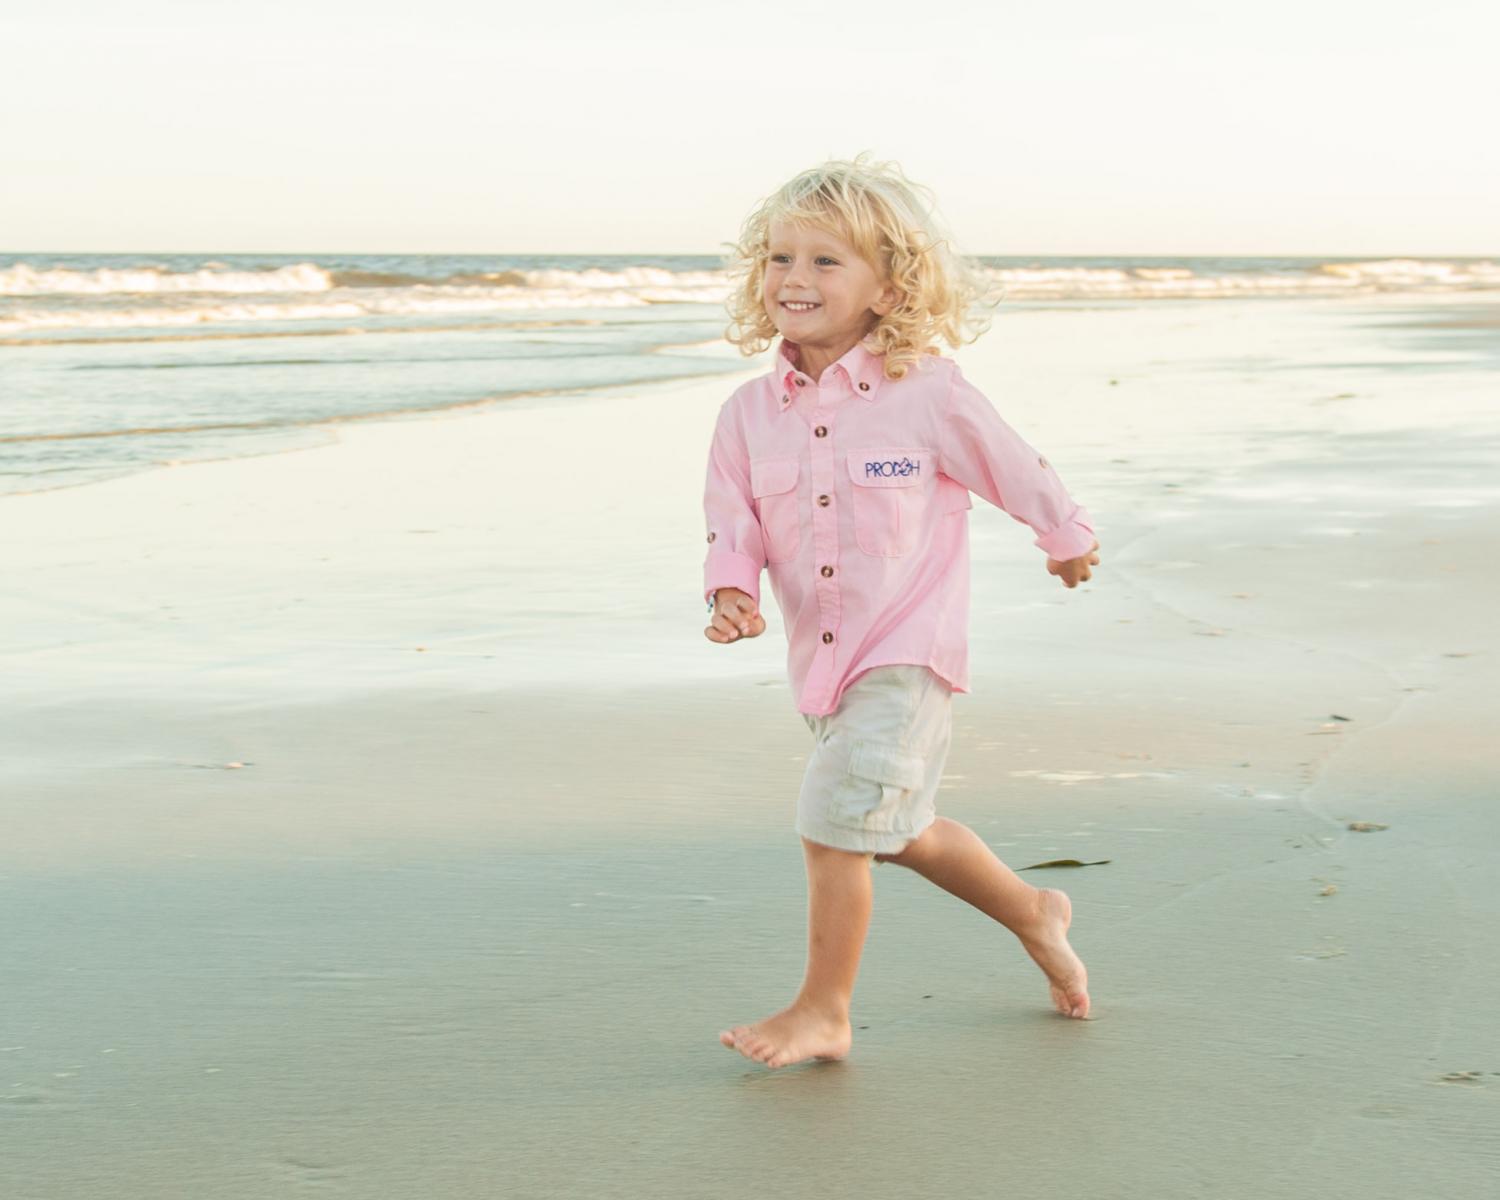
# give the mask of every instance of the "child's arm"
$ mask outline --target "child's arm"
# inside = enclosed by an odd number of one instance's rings
[[[1033,544],[1044,550],[1049,558],[1065,562],[1091,554],[1097,543],[1088,512],[1072,500],[1058,476],[1042,456],[1002,419],[985,395],[965,379],[955,363],[950,393],[938,436],[940,471],[1034,530],[1038,534]]]
[[[753,509],[749,473],[749,458],[731,401],[721,406],[709,454],[704,497],[708,549],[704,565],[704,599],[713,608],[712,593],[719,589],[736,589],[749,597],[758,614],[760,573],[766,562],[761,527]]]

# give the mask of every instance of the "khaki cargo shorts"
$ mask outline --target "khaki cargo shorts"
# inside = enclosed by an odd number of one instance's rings
[[[935,798],[951,741],[952,693],[947,684],[925,666],[898,664],[873,668],[857,678],[844,692],[835,713],[819,717],[801,714],[815,738],[798,799],[796,829],[801,836],[824,845],[857,852],[898,853],[936,820]]]

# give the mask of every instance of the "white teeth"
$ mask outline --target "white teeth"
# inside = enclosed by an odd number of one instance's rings
[[[784,306],[794,311],[808,311],[814,308],[818,307],[818,305],[806,302],[783,302]]]

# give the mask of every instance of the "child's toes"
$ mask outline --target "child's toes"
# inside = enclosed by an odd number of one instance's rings
[[[746,1055],[758,1061],[764,1062],[773,1049],[769,1044],[748,1030],[745,1035],[738,1040],[738,1045]]]
[[[727,1034],[721,1035],[721,1040],[728,1046],[742,1053],[748,1054],[746,1040],[751,1032],[748,1026],[737,1026],[730,1029]]]

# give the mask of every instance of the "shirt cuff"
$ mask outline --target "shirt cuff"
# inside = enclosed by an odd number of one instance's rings
[[[1035,539],[1033,544],[1044,550],[1051,559],[1065,561],[1085,556],[1091,552],[1097,539],[1086,510],[1080,507],[1071,519],[1052,531]]]
[[[759,595],[760,565],[747,556],[732,551],[724,550],[711,555],[705,565],[704,584],[704,599],[708,604],[711,592],[724,587],[734,587],[748,594],[759,608]]]

